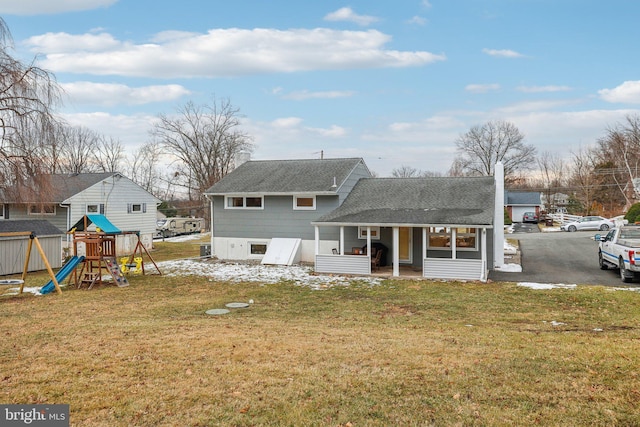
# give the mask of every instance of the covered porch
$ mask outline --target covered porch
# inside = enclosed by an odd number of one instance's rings
[[[487,235],[491,227],[482,225],[390,224],[315,224],[315,270],[319,273],[374,275],[397,277],[406,276],[416,276],[433,279],[487,280],[488,266],[492,264],[488,258]],[[320,253],[320,231],[323,226],[339,227],[339,245],[329,253]],[[376,267],[372,262],[380,243],[385,247],[390,247],[387,261]],[[362,242],[367,242],[361,247]]]

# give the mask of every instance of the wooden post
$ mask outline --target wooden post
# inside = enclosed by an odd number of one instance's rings
[[[38,240],[37,237],[33,236],[33,239],[35,242],[39,252],[46,267],[48,272],[51,277],[56,289],[57,293],[61,294],[63,292],[62,291],[57,280],[53,271],[49,263],[45,253]]]

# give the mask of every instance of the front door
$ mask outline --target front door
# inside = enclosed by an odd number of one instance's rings
[[[404,263],[412,263],[412,228],[406,227],[399,227],[399,249],[398,247],[399,254],[399,262]]]

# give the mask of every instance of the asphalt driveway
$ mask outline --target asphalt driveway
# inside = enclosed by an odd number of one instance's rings
[[[561,284],[585,284],[611,286],[640,286],[638,281],[628,284],[622,283],[616,270],[600,270],[598,263],[598,244],[592,239],[598,231],[560,232],[552,232],[526,231],[529,227],[504,236],[508,239],[518,239],[521,252],[522,273],[492,271],[489,275],[489,279],[496,281],[525,282]]]

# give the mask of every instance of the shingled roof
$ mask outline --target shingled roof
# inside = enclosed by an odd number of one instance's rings
[[[509,206],[516,205],[531,205],[536,206],[541,205],[541,192],[525,192],[509,191],[505,191],[505,205]]]
[[[64,234],[61,230],[46,220],[4,220],[0,222],[0,233],[25,232],[33,232],[37,236],[45,236],[60,235]]]
[[[102,181],[115,175],[121,175],[116,172],[106,172],[104,173],[90,173],[68,174],[52,174],[42,175],[39,180],[43,182],[43,188],[46,195],[46,200],[39,200],[43,197],[34,194],[29,198],[30,191],[26,191],[20,190],[21,199],[19,201],[23,203],[36,202],[61,203],[73,196]],[[11,191],[5,191],[3,197],[6,202],[18,202],[15,198]]]
[[[316,159],[247,161],[241,165],[207,190],[204,194],[215,195],[220,195],[240,193],[270,194],[282,194],[336,192],[358,164],[363,163],[362,158],[345,158],[343,159]]]
[[[311,224],[360,225],[415,225],[450,225],[489,226],[493,224],[495,204],[495,182],[493,177],[440,177],[436,178],[367,178],[359,181],[340,207],[316,220]]]

